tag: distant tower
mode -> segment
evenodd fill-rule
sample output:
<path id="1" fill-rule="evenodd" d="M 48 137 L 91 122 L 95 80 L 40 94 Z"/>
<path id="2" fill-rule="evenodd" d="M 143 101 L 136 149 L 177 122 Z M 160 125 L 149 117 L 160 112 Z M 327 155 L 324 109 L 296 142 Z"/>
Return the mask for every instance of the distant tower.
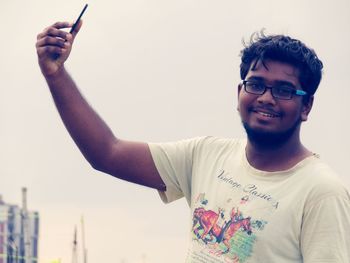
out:
<path id="1" fill-rule="evenodd" d="M 24 262 L 27 263 L 32 263 L 31 247 L 30 236 L 29 222 L 27 206 L 27 188 L 23 187 L 22 190 L 22 226 L 24 245 Z"/>
<path id="2" fill-rule="evenodd" d="M 87 263 L 87 250 L 85 246 L 85 234 L 84 219 L 82 215 L 81 219 L 82 235 L 82 248 L 83 252 L 82 250 L 83 256 L 83 263 Z"/>
<path id="3" fill-rule="evenodd" d="M 78 263 L 77 244 L 77 228 L 75 225 L 74 236 L 73 242 L 72 253 L 72 263 Z"/>

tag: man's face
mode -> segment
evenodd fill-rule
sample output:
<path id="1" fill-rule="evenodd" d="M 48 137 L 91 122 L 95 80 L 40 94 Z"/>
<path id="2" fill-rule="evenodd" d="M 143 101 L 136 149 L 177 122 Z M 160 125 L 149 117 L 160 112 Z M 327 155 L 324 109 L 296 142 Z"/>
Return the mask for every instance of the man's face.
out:
<path id="1" fill-rule="evenodd" d="M 264 94 L 260 95 L 251 94 L 246 92 L 242 84 L 239 85 L 238 104 L 238 110 L 249 137 L 249 135 L 258 133 L 259 135 L 268 136 L 273 140 L 273 136 L 282 136 L 283 140 L 287 139 L 296 132 L 299 132 L 299 127 L 301 122 L 306 120 L 312 105 L 312 100 L 307 104 L 303 104 L 301 96 L 294 95 L 290 100 L 282 100 L 273 97 L 270 89 L 267 89 Z M 263 64 L 260 60 L 257 64 L 254 70 L 250 69 L 245 80 L 265 83 L 266 86 L 271 87 L 282 84 L 287 85 L 295 89 L 302 89 L 299 80 L 299 70 L 295 67 L 289 64 L 277 61 L 267 60 Z"/>

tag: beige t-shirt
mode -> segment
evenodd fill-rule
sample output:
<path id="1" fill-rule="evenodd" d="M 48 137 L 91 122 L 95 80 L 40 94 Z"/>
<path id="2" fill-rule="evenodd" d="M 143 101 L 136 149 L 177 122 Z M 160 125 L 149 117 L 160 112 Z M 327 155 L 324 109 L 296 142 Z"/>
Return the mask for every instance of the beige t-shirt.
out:
<path id="1" fill-rule="evenodd" d="M 255 169 L 248 162 L 245 155 L 245 140 L 225 139 L 210 137 L 202 137 L 173 143 L 149 144 L 156 166 L 167 188 L 166 192 L 160 192 L 163 202 L 170 202 L 185 196 L 191 209 L 190 245 L 186 262 L 197 263 L 207 262 L 214 263 L 228 262 L 251 263 L 323 263 L 350 263 L 350 194 L 331 169 L 315 156 L 308 157 L 289 170 L 278 172 L 266 172 Z"/>

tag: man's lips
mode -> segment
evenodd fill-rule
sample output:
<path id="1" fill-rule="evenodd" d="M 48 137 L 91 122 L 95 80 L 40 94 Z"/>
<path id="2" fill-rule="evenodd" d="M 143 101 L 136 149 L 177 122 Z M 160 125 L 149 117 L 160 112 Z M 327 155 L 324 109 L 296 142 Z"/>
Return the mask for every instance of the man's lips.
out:
<path id="1" fill-rule="evenodd" d="M 251 111 L 252 112 L 256 113 L 264 117 L 272 118 L 276 118 L 281 117 L 281 114 L 276 112 L 276 111 L 270 109 L 258 108 L 252 108 Z"/>

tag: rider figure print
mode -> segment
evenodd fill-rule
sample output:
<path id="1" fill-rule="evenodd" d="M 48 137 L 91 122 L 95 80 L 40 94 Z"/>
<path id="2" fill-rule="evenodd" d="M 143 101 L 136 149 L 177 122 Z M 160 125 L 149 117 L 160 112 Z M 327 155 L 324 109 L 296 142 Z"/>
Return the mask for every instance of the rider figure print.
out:
<path id="1" fill-rule="evenodd" d="M 244 214 L 239 207 L 232 207 L 226 206 L 230 209 L 218 207 L 216 210 L 209 208 L 209 201 L 205 202 L 206 205 L 203 205 L 205 194 L 201 193 L 197 199 L 199 206 L 195 208 L 193 214 L 192 237 L 193 241 L 197 241 L 200 246 L 203 246 L 203 250 L 207 250 L 207 253 L 223 258 L 228 262 L 244 262 L 251 255 L 256 237 L 255 232 L 263 230 L 264 226 L 267 222 L 260 219 L 254 219 Z M 229 199 L 227 203 L 231 203 Z"/>

